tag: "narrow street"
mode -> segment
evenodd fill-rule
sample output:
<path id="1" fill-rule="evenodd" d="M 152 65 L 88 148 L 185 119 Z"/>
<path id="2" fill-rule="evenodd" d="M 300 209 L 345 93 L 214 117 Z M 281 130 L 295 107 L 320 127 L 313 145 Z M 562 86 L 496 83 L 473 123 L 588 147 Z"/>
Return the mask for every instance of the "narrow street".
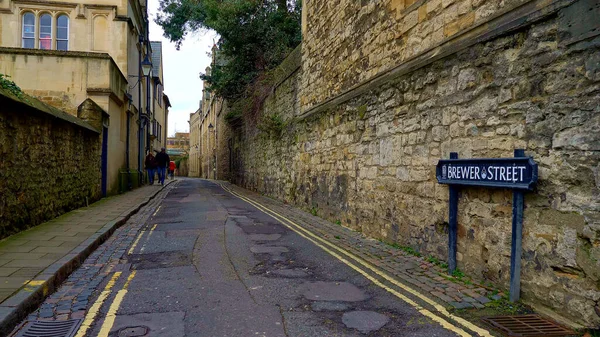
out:
<path id="1" fill-rule="evenodd" d="M 120 228 L 75 271 L 58 291 L 49 297 L 29 319 L 53 320 L 84 319 L 76 336 L 295 336 L 452 336 L 491 335 L 487 331 L 450 314 L 446 310 L 413 289 L 389 277 L 385 271 L 331 245 L 327 239 L 297 225 L 291 215 L 281 214 L 216 182 L 184 178 L 171 184 Z"/>

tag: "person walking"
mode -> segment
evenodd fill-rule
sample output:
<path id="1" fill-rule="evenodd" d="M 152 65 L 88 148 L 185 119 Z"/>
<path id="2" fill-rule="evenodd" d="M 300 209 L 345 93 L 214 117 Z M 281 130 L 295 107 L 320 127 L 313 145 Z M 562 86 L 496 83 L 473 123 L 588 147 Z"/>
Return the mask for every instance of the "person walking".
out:
<path id="1" fill-rule="evenodd" d="M 154 178 L 156 170 L 156 161 L 154 156 L 150 150 L 147 156 L 146 155 L 145 163 L 145 167 L 147 171 L 149 184 L 153 186 L 154 180 Z"/>
<path id="2" fill-rule="evenodd" d="M 156 156 L 156 161 L 158 173 L 158 178 L 161 185 L 164 185 L 165 176 L 166 170 L 170 161 L 170 157 L 168 155 L 165 150 L 165 148 L 161 148 L 161 152 L 159 152 Z"/>
<path id="3" fill-rule="evenodd" d="M 174 161 L 170 161 L 169 166 L 169 171 L 170 179 L 173 180 L 174 178 L 174 172 L 176 168 L 176 163 Z"/>

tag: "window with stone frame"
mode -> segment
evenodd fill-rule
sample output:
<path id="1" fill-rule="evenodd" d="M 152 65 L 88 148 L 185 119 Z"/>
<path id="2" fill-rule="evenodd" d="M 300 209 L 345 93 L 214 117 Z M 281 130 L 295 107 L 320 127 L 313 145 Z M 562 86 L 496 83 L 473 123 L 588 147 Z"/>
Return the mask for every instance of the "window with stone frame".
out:
<path id="1" fill-rule="evenodd" d="M 69 18 L 66 14 L 62 14 L 57 17 L 56 23 L 57 21 L 56 28 L 56 50 L 67 51 L 69 42 Z"/>
<path id="2" fill-rule="evenodd" d="M 36 19 L 34 14 L 30 12 L 25 12 L 22 16 L 22 48 L 35 48 L 35 41 L 36 23 Z"/>
<path id="3" fill-rule="evenodd" d="M 69 16 L 63 13 L 55 17 L 47 11 L 37 15 L 32 12 L 27 11 L 22 14 L 22 39 L 21 48 L 36 48 L 48 50 L 54 49 L 67 51 L 69 48 Z"/>
<path id="4" fill-rule="evenodd" d="M 43 49 L 48 50 L 52 49 L 52 17 L 49 13 L 45 13 L 40 16 L 39 23 L 39 33 L 38 37 L 39 41 L 39 49 Z"/>

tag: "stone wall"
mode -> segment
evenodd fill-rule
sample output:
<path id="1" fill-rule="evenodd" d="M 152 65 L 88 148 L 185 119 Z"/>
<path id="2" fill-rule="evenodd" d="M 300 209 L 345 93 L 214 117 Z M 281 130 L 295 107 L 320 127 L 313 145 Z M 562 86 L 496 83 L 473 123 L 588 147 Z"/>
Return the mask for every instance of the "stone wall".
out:
<path id="1" fill-rule="evenodd" d="M 590 2 L 580 1 L 570 7 L 538 17 L 509 31 L 499 32 L 470 46 L 456 45 L 453 53 L 377 82 L 368 83 L 358 91 L 308 115 L 302 110 L 306 78 L 315 76 L 305 67 L 304 52 L 301 70 L 293 69 L 268 99 L 258 119 L 248 119 L 233 134 L 233 180 L 240 185 L 317 213 L 321 216 L 375 238 L 408 246 L 443 259 L 447 258 L 447 187 L 436 183 L 435 168 L 437 161 L 455 151 L 462 157 L 512 157 L 514 148 L 523 148 L 539 165 L 539 182 L 534 192 L 526 193 L 523 244 L 522 298 L 540 310 L 553 310 L 572 322 L 588 326 L 600 326 L 600 91 L 600 37 L 588 34 L 575 38 L 568 30 L 567 19 Z M 510 264 L 512 197 L 511 191 L 464 187 L 460 192 L 458 256 L 459 267 L 476 280 L 508 288 Z M 280 116 L 284 122 L 281 130 L 260 126 L 270 116 Z M 332 67 L 324 57 L 320 74 Z"/>
<path id="2" fill-rule="evenodd" d="M 31 97 L 24 95 L 19 98 L 0 89 L 0 196 L 0 239 L 36 225 L 66 212 L 93 202 L 100 198 L 100 133 L 86 123 L 66 113 L 42 103 Z"/>
<path id="3" fill-rule="evenodd" d="M 302 64 L 304 73 L 302 81 L 302 110 L 304 111 L 355 86 L 356 84 L 392 69 L 395 65 L 409 60 L 449 39 L 478 25 L 484 24 L 497 15 L 522 5 L 528 0 L 401 0 L 375 1 L 337 0 L 329 1 L 308 0 L 304 2 L 307 23 L 303 38 L 304 43 Z"/>

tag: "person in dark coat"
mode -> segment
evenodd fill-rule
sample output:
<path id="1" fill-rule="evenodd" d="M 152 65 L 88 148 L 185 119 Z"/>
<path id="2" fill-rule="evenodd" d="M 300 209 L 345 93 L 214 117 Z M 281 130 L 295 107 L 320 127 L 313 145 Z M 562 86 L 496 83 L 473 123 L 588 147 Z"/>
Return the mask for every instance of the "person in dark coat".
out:
<path id="1" fill-rule="evenodd" d="M 170 161 L 170 157 L 168 155 L 165 150 L 165 148 L 161 148 L 161 152 L 156 155 L 156 161 L 159 181 L 163 186 L 164 184 L 166 170 Z"/>
<path id="2" fill-rule="evenodd" d="M 153 186 L 154 180 L 154 178 L 156 170 L 156 161 L 154 156 L 151 151 L 150 151 L 146 157 L 145 162 L 145 167 L 147 171 L 148 175 L 149 184 Z"/>

